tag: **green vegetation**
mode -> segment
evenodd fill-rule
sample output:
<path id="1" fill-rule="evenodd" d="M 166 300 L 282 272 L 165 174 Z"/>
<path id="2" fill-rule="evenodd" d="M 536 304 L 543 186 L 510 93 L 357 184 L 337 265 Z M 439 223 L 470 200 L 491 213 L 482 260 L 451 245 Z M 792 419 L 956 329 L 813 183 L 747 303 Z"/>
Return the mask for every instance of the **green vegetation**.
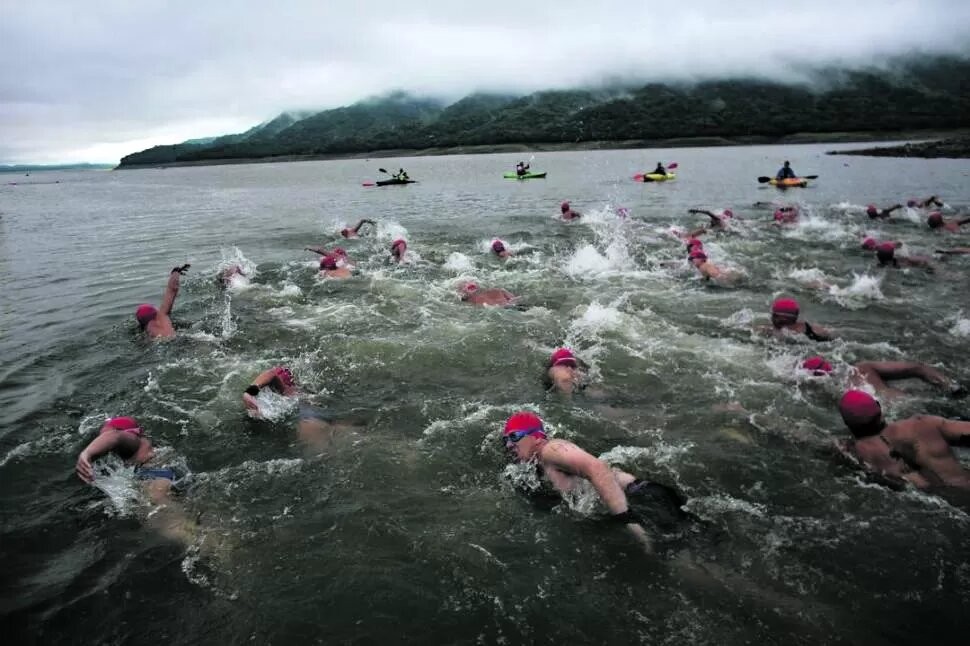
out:
<path id="1" fill-rule="evenodd" d="M 596 141 L 651 140 L 694 138 L 782 137 L 796 133 L 879 132 L 970 127 L 970 60 L 945 57 L 904 62 L 892 70 L 818 70 L 812 84 L 790 85 L 755 79 L 708 81 L 690 85 L 650 84 L 641 87 L 600 90 L 544 91 L 522 97 L 477 93 L 447 106 L 438 101 L 398 93 L 304 116 L 287 113 L 244 133 L 154 148 L 124 157 L 119 167 L 176 163 L 346 154 L 398 149 L 416 150 L 443 147 L 514 144 L 563 144 Z"/>

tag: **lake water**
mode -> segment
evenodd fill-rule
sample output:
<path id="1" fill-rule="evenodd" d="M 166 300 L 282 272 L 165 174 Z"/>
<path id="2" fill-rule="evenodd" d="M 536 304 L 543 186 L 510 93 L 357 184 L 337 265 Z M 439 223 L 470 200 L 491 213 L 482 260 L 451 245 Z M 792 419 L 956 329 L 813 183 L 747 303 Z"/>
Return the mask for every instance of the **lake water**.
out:
<path id="1" fill-rule="evenodd" d="M 939 194 L 953 217 L 970 205 L 970 161 L 824 156 L 834 145 L 540 153 L 531 162 L 549 178 L 522 182 L 501 179 L 522 155 L 504 154 L 0 176 L 0 510 L 0 613 L 7 643 L 215 644 L 398 643 L 890 644 L 965 643 L 970 597 L 970 515 L 932 496 L 877 487 L 835 455 L 831 443 L 847 436 L 836 409 L 849 363 L 869 359 L 911 359 L 933 364 L 959 380 L 970 381 L 970 256 L 942 262 L 936 273 L 881 269 L 858 246 L 863 234 L 903 242 L 911 255 L 970 243 L 970 233 L 934 234 L 918 211 L 903 210 L 900 223 L 871 225 L 863 208 Z M 553 432 L 633 473 L 681 488 L 698 522 L 648 556 L 587 497 L 545 506 L 517 492 L 529 471 L 509 466 L 497 437 L 508 414 L 524 408 L 540 412 Z M 73 475 L 75 458 L 107 416 L 134 415 L 191 475 L 177 500 L 192 523 L 187 545 L 161 536 L 130 473 L 111 461 L 93 488 Z M 257 372 L 286 362 L 315 403 L 360 426 L 337 434 L 322 450 L 312 450 L 297 439 L 295 402 L 267 397 L 268 422 L 246 419 L 239 398 Z M 689 268 L 669 230 L 705 224 L 690 208 L 731 208 L 741 219 L 730 234 L 704 237 L 710 259 L 745 275 L 732 290 L 708 286 Z M 797 297 L 806 319 L 836 330 L 838 341 L 781 343 L 754 336 L 774 297 Z M 147 343 L 135 329 L 133 310 L 140 302 L 158 303 L 171 266 L 192 262 L 175 305 L 176 341 Z M 594 393 L 565 399 L 545 393 L 540 377 L 551 350 L 565 342 L 590 364 Z M 966 400 L 949 400 L 926 385 L 907 383 L 911 396 L 888 405 L 888 414 L 968 415 Z M 308 245 L 341 244 L 357 264 L 360 274 L 347 281 L 319 280 Z M 455 287 L 466 278 L 522 296 L 519 309 L 478 309 L 459 303 Z M 756 183 L 786 160 L 800 173 L 821 176 L 807 189 L 783 192 Z M 838 366 L 836 378 L 814 380 L 794 369 L 801 359 L 820 352 Z M 380 168 L 404 166 L 418 183 L 404 187 L 364 188 Z M 661 161 L 679 163 L 675 182 L 640 185 L 629 178 Z M 798 203 L 804 211 L 797 227 L 772 227 L 770 201 Z M 233 261 L 248 269 L 250 283 L 222 292 L 213 277 Z M 340 241 L 339 228 L 370 217 L 379 225 L 358 240 Z M 396 236 L 409 241 L 409 263 L 391 266 L 386 249 Z M 503 265 L 488 250 L 498 236 L 517 254 Z M 556 217 L 565 198 L 586 217 L 568 225 Z"/>

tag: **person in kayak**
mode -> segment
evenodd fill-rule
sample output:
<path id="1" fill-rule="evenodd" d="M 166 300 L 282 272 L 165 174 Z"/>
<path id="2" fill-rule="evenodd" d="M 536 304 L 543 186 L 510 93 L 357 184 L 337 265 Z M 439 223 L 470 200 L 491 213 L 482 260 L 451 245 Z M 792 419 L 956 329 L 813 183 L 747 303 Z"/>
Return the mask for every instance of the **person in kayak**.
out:
<path id="1" fill-rule="evenodd" d="M 866 392 L 859 390 L 848 390 L 837 405 L 841 416 L 854 439 L 843 445 L 844 449 L 863 463 L 866 468 L 899 484 L 909 483 L 922 490 L 970 489 L 970 471 L 964 468 L 953 452 L 951 445 L 970 445 L 970 422 L 953 420 L 931 415 L 919 415 L 887 423 L 883 416 L 880 403 Z"/>
<path id="2" fill-rule="evenodd" d="M 938 211 L 933 211 L 928 215 L 927 222 L 928 226 L 934 230 L 941 229 L 953 233 L 958 232 L 960 226 L 970 223 L 970 217 L 966 217 L 958 221 L 946 221 L 943 217 L 942 213 Z"/>
<path id="3" fill-rule="evenodd" d="M 400 238 L 394 240 L 390 248 L 390 253 L 395 262 L 399 263 L 403 263 L 404 261 L 407 248 L 407 244 L 405 240 Z"/>
<path id="4" fill-rule="evenodd" d="M 876 394 L 885 397 L 895 397 L 906 396 L 906 392 L 891 386 L 886 382 L 905 379 L 917 379 L 942 389 L 952 396 L 962 396 L 967 392 L 959 383 L 946 377 L 941 371 L 926 364 L 910 361 L 863 361 L 852 365 L 849 380 L 853 388 L 861 389 L 868 386 L 875 390 Z M 818 377 L 830 376 L 833 371 L 833 365 L 821 356 L 813 356 L 803 361 L 800 367 Z"/>
<path id="5" fill-rule="evenodd" d="M 185 264 L 171 270 L 163 296 L 160 308 L 156 308 L 149 304 L 142 304 L 136 309 L 135 316 L 141 330 L 146 332 L 150 338 L 170 338 L 175 336 L 175 330 L 170 318 L 171 312 L 180 287 L 180 278 L 191 265 Z"/>
<path id="6" fill-rule="evenodd" d="M 392 176 L 394 179 L 402 181 L 409 181 L 409 177 L 407 173 L 403 168 L 399 168 L 399 171 Z"/>
<path id="7" fill-rule="evenodd" d="M 779 170 L 776 175 L 776 180 L 792 179 L 796 179 L 797 175 L 791 167 L 790 163 L 787 159 Z"/>
<path id="8" fill-rule="evenodd" d="M 875 204 L 869 204 L 866 209 L 866 213 L 870 219 L 889 219 L 893 211 L 903 208 L 901 204 L 897 204 L 887 209 L 879 209 Z"/>
<path id="9" fill-rule="evenodd" d="M 563 201 L 561 204 L 561 216 L 563 220 L 570 221 L 582 217 L 582 214 L 577 211 L 572 210 L 568 201 Z"/>
<path id="10" fill-rule="evenodd" d="M 509 258 L 512 254 L 505 245 L 503 241 L 499 239 L 497 239 L 492 242 L 491 247 L 492 252 L 498 257 L 503 260 Z"/>
<path id="11" fill-rule="evenodd" d="M 664 176 L 668 175 L 667 169 L 663 166 L 662 162 L 658 162 L 656 168 L 649 174 L 655 174 Z"/>
<path id="12" fill-rule="evenodd" d="M 880 266 L 886 266 L 912 268 L 920 268 L 925 269 L 930 272 L 934 272 L 934 267 L 930 258 L 921 256 L 900 256 L 896 255 L 897 243 L 888 242 L 877 245 L 875 251 Z"/>
<path id="13" fill-rule="evenodd" d="M 358 234 L 361 227 L 366 223 L 376 226 L 375 222 L 372 220 L 364 218 L 359 221 L 354 227 L 350 228 L 345 228 L 341 230 L 341 237 L 348 238 L 357 237 Z"/>
<path id="14" fill-rule="evenodd" d="M 834 334 L 818 325 L 813 325 L 807 322 L 798 320 L 800 309 L 798 302 L 794 299 L 780 298 L 774 301 L 771 307 L 771 326 L 760 326 L 759 331 L 763 335 L 781 338 L 792 335 L 803 335 L 813 341 L 827 341 L 836 338 Z"/>
<path id="15" fill-rule="evenodd" d="M 475 282 L 465 282 L 459 285 L 460 298 L 462 302 L 483 306 L 499 306 L 506 307 L 514 305 L 517 297 L 506 290 L 498 288 L 481 289 Z"/>
<path id="16" fill-rule="evenodd" d="M 920 201 L 915 199 L 911 199 L 907 201 L 907 206 L 910 208 L 926 208 L 930 206 L 935 206 L 938 208 L 942 208 L 945 204 L 939 200 L 937 196 L 933 195 L 925 200 Z"/>
<path id="17" fill-rule="evenodd" d="M 689 517 L 682 509 L 686 501 L 680 493 L 667 486 L 644 480 L 611 465 L 587 452 L 572 442 L 561 439 L 549 439 L 541 418 L 532 412 L 519 411 L 508 418 L 502 431 L 501 441 L 509 456 L 518 462 L 534 464 L 543 487 L 550 488 L 559 496 L 568 496 L 577 492 L 588 483 L 596 492 L 608 511 L 610 520 L 625 526 L 645 548 L 652 551 L 652 543 L 641 523 L 647 520 L 631 509 L 631 502 L 642 497 L 641 502 L 659 503 L 663 508 L 662 515 L 682 520 Z"/>
<path id="18" fill-rule="evenodd" d="M 527 162 L 519 161 L 515 168 L 516 174 L 519 176 L 523 176 L 527 174 L 530 168 L 530 164 Z"/>

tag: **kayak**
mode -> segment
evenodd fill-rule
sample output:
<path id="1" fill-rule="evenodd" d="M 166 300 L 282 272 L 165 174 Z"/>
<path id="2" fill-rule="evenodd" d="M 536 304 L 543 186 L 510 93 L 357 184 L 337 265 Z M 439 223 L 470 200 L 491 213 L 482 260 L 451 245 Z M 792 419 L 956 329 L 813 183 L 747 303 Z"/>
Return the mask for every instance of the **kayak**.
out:
<path id="1" fill-rule="evenodd" d="M 676 174 L 672 173 L 664 174 L 653 173 L 643 174 L 642 182 L 657 182 L 673 180 L 676 178 Z"/>
<path id="2" fill-rule="evenodd" d="M 514 172 L 508 172 L 503 174 L 503 177 L 507 179 L 530 179 L 545 178 L 547 173 L 545 172 L 528 172 L 523 175 L 519 175 Z"/>
<path id="3" fill-rule="evenodd" d="M 769 183 L 772 185 L 783 188 L 794 187 L 806 187 L 808 183 L 808 180 L 803 178 L 794 178 L 776 179 L 772 178 Z"/>
<path id="4" fill-rule="evenodd" d="M 392 179 L 379 181 L 375 182 L 377 186 L 401 185 L 413 183 L 416 183 L 416 180 L 409 180 L 397 179 L 396 178 Z"/>

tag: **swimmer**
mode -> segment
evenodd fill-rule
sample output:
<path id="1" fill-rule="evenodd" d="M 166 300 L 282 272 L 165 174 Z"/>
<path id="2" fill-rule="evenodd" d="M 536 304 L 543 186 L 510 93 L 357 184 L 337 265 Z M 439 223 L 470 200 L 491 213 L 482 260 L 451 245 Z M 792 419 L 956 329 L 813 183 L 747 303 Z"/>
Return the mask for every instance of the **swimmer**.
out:
<path id="1" fill-rule="evenodd" d="M 872 387 L 881 397 L 898 397 L 906 395 L 905 391 L 890 386 L 887 382 L 905 379 L 918 379 L 945 390 L 952 396 L 962 396 L 966 391 L 956 382 L 948 378 L 940 371 L 928 365 L 910 361 L 864 361 L 851 365 L 852 370 L 849 378 L 853 388 Z M 833 372 L 833 366 L 821 356 L 814 356 L 805 360 L 801 365 L 802 369 L 812 372 L 814 376 L 828 376 Z"/>
<path id="2" fill-rule="evenodd" d="M 855 438 L 844 447 L 868 468 L 897 482 L 908 482 L 923 490 L 951 487 L 961 489 L 970 489 L 970 472 L 964 468 L 954 455 L 951 445 L 970 445 L 970 422 L 958 421 L 930 415 L 920 415 L 888 423 L 884 420 L 880 403 L 867 393 L 859 390 L 848 390 L 839 402 L 839 413 Z"/>
<path id="3" fill-rule="evenodd" d="M 897 245 L 893 243 L 884 243 L 876 246 L 876 254 L 880 266 L 905 267 L 921 268 L 931 272 L 935 271 L 931 261 L 928 257 L 918 256 L 897 256 L 896 251 Z"/>
<path id="4" fill-rule="evenodd" d="M 922 201 L 911 199 L 907 201 L 907 206 L 910 208 L 926 208 L 930 206 L 935 206 L 938 208 L 943 208 L 945 204 L 934 195 Z"/>
<path id="5" fill-rule="evenodd" d="M 799 210 L 797 206 L 781 206 L 774 211 L 773 218 L 773 224 L 780 226 L 798 223 L 797 222 L 799 217 Z"/>
<path id="6" fill-rule="evenodd" d="M 725 283 L 735 281 L 740 277 L 736 272 L 723 270 L 709 261 L 707 256 L 702 247 L 694 246 L 692 251 L 689 251 L 688 260 L 701 274 L 705 280 L 710 280 L 719 283 Z"/>
<path id="7" fill-rule="evenodd" d="M 242 267 L 238 264 L 234 264 L 224 269 L 216 276 L 216 281 L 224 290 L 232 285 L 233 279 L 237 276 L 244 277 L 248 276 L 244 272 Z"/>
<path id="8" fill-rule="evenodd" d="M 498 257 L 503 260 L 509 258 L 512 254 L 501 240 L 497 239 L 492 242 L 491 247 L 492 252 Z"/>
<path id="9" fill-rule="evenodd" d="M 901 204 L 897 204 L 887 209 L 880 210 L 875 204 L 869 204 L 866 209 L 866 213 L 870 219 L 889 219 L 892 212 L 899 209 L 903 208 Z"/>
<path id="10" fill-rule="evenodd" d="M 305 247 L 304 250 L 310 251 L 322 256 L 328 256 L 332 255 L 349 263 L 350 259 L 346 251 L 341 247 L 334 247 L 333 250 L 328 251 L 324 246 L 320 246 L 318 247 Z"/>
<path id="11" fill-rule="evenodd" d="M 352 276 L 352 272 L 350 268 L 344 264 L 346 258 L 336 253 L 332 253 L 320 259 L 319 270 L 318 277 L 325 278 L 344 279 Z"/>
<path id="12" fill-rule="evenodd" d="M 398 263 L 404 262 L 406 252 L 407 248 L 407 244 L 405 240 L 401 238 L 397 238 L 392 244 L 390 248 L 390 252 L 393 259 Z"/>
<path id="13" fill-rule="evenodd" d="M 698 209 L 688 209 L 688 214 L 701 214 L 706 215 L 710 218 L 710 222 L 707 228 L 710 231 L 725 231 L 728 227 L 728 221 L 734 217 L 733 212 L 729 209 L 724 209 L 720 215 L 714 213 L 710 211 Z"/>
<path id="14" fill-rule="evenodd" d="M 584 386 L 583 382 L 585 375 L 571 349 L 563 347 L 555 350 L 548 361 L 545 379 L 546 389 L 568 394 L 581 390 Z"/>
<path id="15" fill-rule="evenodd" d="M 345 228 L 341 230 L 341 236 L 348 239 L 353 237 L 357 237 L 359 232 L 360 228 L 366 223 L 376 226 L 375 221 L 365 218 L 360 220 L 354 227 L 350 228 Z"/>
<path id="16" fill-rule="evenodd" d="M 158 464 L 155 450 L 137 421 L 131 417 L 114 417 L 105 421 L 98 435 L 78 455 L 75 468 L 77 476 L 85 483 L 93 483 L 96 476 L 92 462 L 109 453 L 113 453 L 127 465 L 134 467 L 134 477 L 142 483 L 144 490 L 153 504 L 161 506 L 150 515 L 149 523 L 166 537 L 189 544 L 195 539 L 194 525 L 170 498 L 174 483 L 183 475 L 168 465 Z"/>
<path id="17" fill-rule="evenodd" d="M 875 238 L 867 237 L 863 239 L 861 244 L 861 248 L 867 251 L 875 251 L 880 246 L 884 244 L 888 244 L 893 245 L 896 249 L 902 246 L 902 242 L 892 242 L 882 243 L 878 242 Z"/>
<path id="18" fill-rule="evenodd" d="M 141 330 L 145 331 L 150 338 L 170 338 L 175 336 L 175 330 L 170 318 L 171 312 L 180 287 L 180 278 L 191 265 L 185 264 L 171 270 L 161 303 L 161 307 L 157 309 L 149 304 L 142 304 L 136 310 L 135 316 Z"/>
<path id="19" fill-rule="evenodd" d="M 514 305 L 517 297 L 506 290 L 498 288 L 481 289 L 475 282 L 466 282 L 459 286 L 461 297 L 461 301 L 475 305 L 488 306 L 501 306 L 506 307 Z"/>
<path id="20" fill-rule="evenodd" d="M 561 216 L 563 220 L 570 221 L 582 217 L 582 214 L 576 211 L 572 210 L 568 201 L 563 201 L 561 204 Z"/>
<path id="21" fill-rule="evenodd" d="M 771 308 L 771 326 L 762 326 L 758 329 L 763 335 L 781 338 L 792 334 L 803 335 L 813 341 L 827 341 L 836 338 L 834 334 L 818 325 L 812 325 L 806 321 L 798 321 L 800 309 L 798 302 L 793 299 L 781 298 L 774 301 Z"/>
<path id="22" fill-rule="evenodd" d="M 521 411 L 509 417 L 504 427 L 501 439 L 504 447 L 517 462 L 535 464 L 544 483 L 552 486 L 559 495 L 568 495 L 578 488 L 581 480 L 588 480 L 608 510 L 613 521 L 623 524 L 648 550 L 653 547 L 641 523 L 641 518 L 631 510 L 628 496 L 645 494 L 661 498 L 677 513 L 684 515 L 681 509 L 685 501 L 677 492 L 663 485 L 644 481 L 595 457 L 572 442 L 560 439 L 548 439 L 542 420 L 531 412 Z"/>
<path id="23" fill-rule="evenodd" d="M 269 388 L 273 391 L 285 397 L 292 397 L 299 393 L 291 370 L 284 366 L 276 366 L 259 374 L 245 390 L 242 399 L 247 412 L 252 418 L 261 418 L 260 410 L 256 399 L 262 388 Z"/>
<path id="24" fill-rule="evenodd" d="M 928 215 L 927 224 L 933 230 L 941 229 L 953 233 L 958 232 L 960 226 L 970 223 L 970 217 L 966 217 L 958 221 L 945 221 L 940 211 L 933 211 Z"/>

